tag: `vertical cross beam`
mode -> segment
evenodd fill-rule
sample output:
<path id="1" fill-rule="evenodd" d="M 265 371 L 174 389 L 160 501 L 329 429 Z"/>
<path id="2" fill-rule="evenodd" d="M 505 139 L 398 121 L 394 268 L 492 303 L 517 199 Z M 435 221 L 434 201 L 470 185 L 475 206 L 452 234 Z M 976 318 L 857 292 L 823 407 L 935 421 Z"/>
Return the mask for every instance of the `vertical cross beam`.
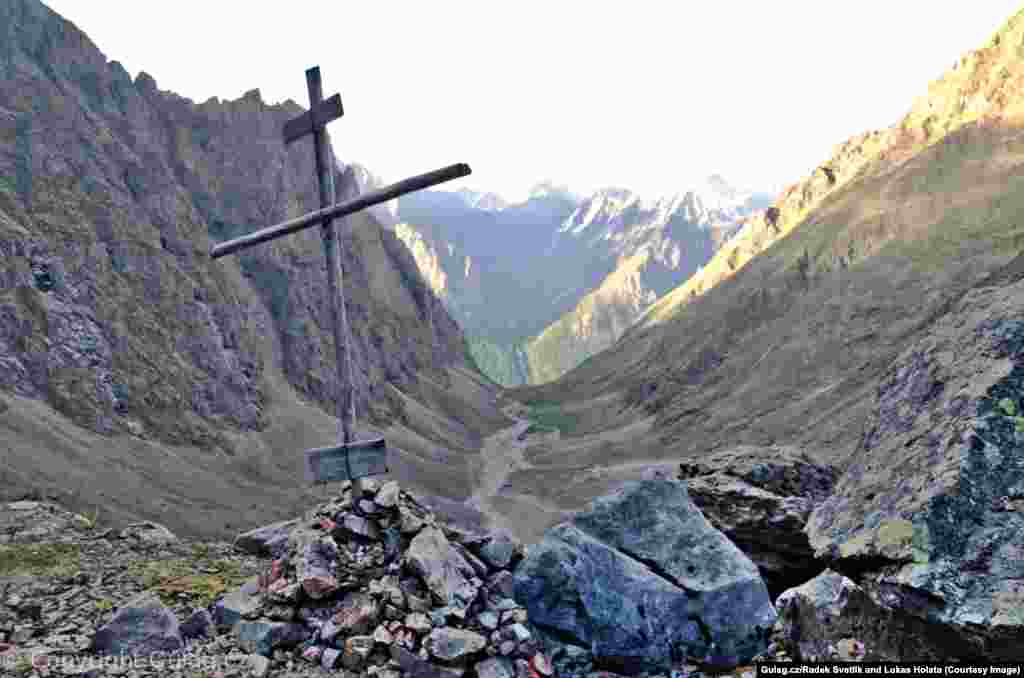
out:
<path id="1" fill-rule="evenodd" d="M 340 421 L 343 444 L 347 445 L 353 441 L 352 430 L 353 423 L 348 417 L 354 413 L 354 401 L 351 362 L 347 343 L 348 329 L 347 315 L 344 303 L 344 286 L 340 256 L 340 246 L 332 217 L 326 217 L 321 225 L 322 242 L 327 265 L 328 293 L 330 300 L 333 332 L 336 356 L 338 383 L 336 402 L 338 417 Z M 319 200 L 321 209 L 335 204 L 334 171 L 325 121 L 320 120 L 314 115 L 320 108 L 323 100 L 321 79 L 319 67 L 313 67 L 306 71 L 315 154 L 315 165 L 319 186 Z"/>

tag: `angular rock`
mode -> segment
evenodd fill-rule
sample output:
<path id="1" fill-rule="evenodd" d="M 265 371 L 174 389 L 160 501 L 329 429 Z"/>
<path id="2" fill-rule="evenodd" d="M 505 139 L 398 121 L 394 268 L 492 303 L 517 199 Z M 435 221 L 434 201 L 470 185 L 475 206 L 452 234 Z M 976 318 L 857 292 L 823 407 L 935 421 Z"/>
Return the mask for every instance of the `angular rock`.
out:
<path id="1" fill-rule="evenodd" d="M 379 539 L 381 535 L 379 527 L 369 520 L 360 516 L 351 514 L 347 514 L 344 519 L 342 525 L 344 531 L 351 535 L 366 539 L 375 540 Z"/>
<path id="2" fill-rule="evenodd" d="M 495 533 L 481 545 L 480 550 L 481 557 L 494 569 L 508 568 L 520 545 L 507 531 L 500 531 Z"/>
<path id="3" fill-rule="evenodd" d="M 415 534 L 421 530 L 425 524 L 424 520 L 409 513 L 403 513 L 400 520 L 399 529 L 403 535 L 410 535 Z"/>
<path id="4" fill-rule="evenodd" d="M 246 662 L 249 669 L 249 674 L 255 678 L 264 678 L 268 674 L 270 667 L 270 661 L 268 658 L 258 654 L 251 654 L 246 657 Z"/>
<path id="5" fill-rule="evenodd" d="M 433 629 L 424 641 L 424 646 L 432 657 L 444 662 L 451 663 L 465 659 L 483 650 L 487 643 L 487 638 L 469 630 L 445 627 Z"/>
<path id="6" fill-rule="evenodd" d="M 516 674 L 514 664 L 506 658 L 502 657 L 495 657 L 478 662 L 475 666 L 475 670 L 478 678 L 515 678 Z"/>
<path id="7" fill-rule="evenodd" d="M 478 614 L 478 621 L 483 627 L 489 630 L 493 630 L 497 628 L 499 620 L 497 615 L 494 612 L 486 611 Z"/>
<path id="8" fill-rule="evenodd" d="M 402 647 L 395 645 L 390 650 L 392 659 L 397 662 L 407 678 L 449 678 L 450 674 L 413 653 Z"/>
<path id="9" fill-rule="evenodd" d="M 508 570 L 500 570 L 492 575 L 487 581 L 487 588 L 490 594 L 497 598 L 513 598 L 514 592 L 514 581 L 513 576 Z"/>
<path id="10" fill-rule="evenodd" d="M 404 557 L 406 565 L 421 577 L 429 590 L 437 601 L 463 613 L 476 596 L 479 587 L 473 585 L 470 580 L 475 576 L 474 570 L 448 541 L 440 529 L 430 527 L 422 530 L 413 538 Z"/>
<path id="11" fill-rule="evenodd" d="M 589 649 L 605 663 L 617 663 L 636 671 L 646 667 L 665 669 L 676 657 L 691 656 L 715 665 L 732 666 L 748 661 L 764 649 L 776 615 L 756 566 L 718 530 L 714 529 L 690 500 L 684 482 L 667 480 L 630 481 L 615 493 L 598 498 L 569 522 L 551 528 L 514 574 L 516 600 L 528 610 L 530 622 L 557 629 L 570 642 Z"/>
<path id="12" fill-rule="evenodd" d="M 373 632 L 373 638 L 376 643 L 381 645 L 390 646 L 394 640 L 394 634 L 384 626 L 380 626 Z"/>
<path id="13" fill-rule="evenodd" d="M 339 585 L 334 573 L 338 557 L 338 548 L 332 539 L 310 531 L 304 531 L 295 536 L 297 543 L 295 551 L 296 555 L 293 560 L 297 579 L 306 595 L 315 600 L 321 599 L 335 592 Z"/>
<path id="14" fill-rule="evenodd" d="M 427 633 L 433 628 L 428 615 L 418 612 L 407 615 L 404 621 L 404 625 L 408 628 L 418 633 Z"/>
<path id="15" fill-rule="evenodd" d="M 267 557 L 279 558 L 287 551 L 290 532 L 299 524 L 298 518 L 270 524 L 238 535 L 235 539 L 233 545 L 236 549 L 252 555 Z"/>
<path id="16" fill-rule="evenodd" d="M 554 671 L 553 666 L 549 658 L 542 653 L 537 653 L 530 659 L 530 664 L 534 670 L 542 676 L 547 677 L 552 676 Z"/>
<path id="17" fill-rule="evenodd" d="M 528 616 L 525 610 L 521 608 L 503 611 L 501 615 L 501 624 L 516 623 L 525 624 L 528 620 Z"/>
<path id="18" fill-rule="evenodd" d="M 331 621 L 339 628 L 342 634 L 346 636 L 369 634 L 379 623 L 381 612 L 378 602 L 369 594 L 360 592 L 353 592 L 346 595 Z"/>
<path id="19" fill-rule="evenodd" d="M 513 639 L 517 642 L 525 641 L 531 638 L 531 632 L 522 624 L 516 623 L 508 627 L 513 635 Z"/>
<path id="20" fill-rule="evenodd" d="M 400 491 L 399 484 L 394 480 L 384 483 L 376 495 L 374 501 L 379 505 L 387 509 L 394 508 L 398 503 Z"/>
<path id="21" fill-rule="evenodd" d="M 360 671 L 365 665 L 368 657 L 373 650 L 375 641 L 373 636 L 360 635 L 350 637 L 345 640 L 344 649 L 342 656 L 342 663 L 344 667 L 352 671 Z"/>
<path id="22" fill-rule="evenodd" d="M 458 542 L 452 544 L 453 547 L 472 568 L 475 573 L 478 577 L 485 578 L 488 576 L 490 571 L 487 566 L 466 547 Z"/>
<path id="23" fill-rule="evenodd" d="M 308 638 L 309 633 L 305 626 L 297 623 L 254 621 L 242 621 L 234 627 L 234 635 L 236 644 L 245 652 L 270 657 L 276 648 L 290 648 L 303 642 Z"/>
<path id="24" fill-rule="evenodd" d="M 216 625 L 222 628 L 229 628 L 234 626 L 243 619 L 252 619 L 258 616 L 263 607 L 263 602 L 259 587 L 258 578 L 254 577 L 245 583 L 239 588 L 225 595 L 215 604 L 212 616 Z"/>
<path id="25" fill-rule="evenodd" d="M 832 467 L 814 463 L 805 453 L 792 446 L 740 446 L 711 454 L 694 461 L 680 464 L 680 476 L 686 479 L 690 497 L 713 526 L 721 531 L 757 564 L 773 598 L 786 589 L 806 581 L 822 570 L 803 530 L 812 509 L 826 498 L 834 485 L 837 473 Z"/>
<path id="26" fill-rule="evenodd" d="M 928 333 L 900 354 L 881 381 L 861 445 L 832 494 L 813 511 L 806 530 L 816 554 L 834 560 L 837 571 L 858 572 L 857 583 L 882 605 L 929 622 L 931 638 L 943 637 L 948 658 L 983 656 L 986 661 L 1021 661 L 1024 657 L 1024 582 L 1020 565 L 1024 560 L 1024 465 L 1021 461 L 1021 432 L 1024 428 L 1024 322 L 1020 321 L 1022 282 L 973 290 L 957 301 L 954 309 L 934 322 Z"/>
<path id="27" fill-rule="evenodd" d="M 194 611 L 185 622 L 181 624 L 180 631 L 183 638 L 188 639 L 204 638 L 212 636 L 214 632 L 214 621 L 212 616 L 208 610 L 204 609 Z"/>
<path id="28" fill-rule="evenodd" d="M 154 593 L 146 592 L 125 603 L 115 614 L 111 621 L 100 628 L 92 639 L 91 649 L 99 654 L 114 655 L 149 656 L 160 653 L 168 654 L 181 651 L 185 645 L 177 620 L 173 612 L 165 607 Z"/>
<path id="29" fill-rule="evenodd" d="M 173 543 L 178 541 L 178 537 L 170 530 L 161 524 L 150 521 L 145 521 L 131 524 L 122 529 L 119 535 L 121 538 L 143 543 L 156 545 Z"/>

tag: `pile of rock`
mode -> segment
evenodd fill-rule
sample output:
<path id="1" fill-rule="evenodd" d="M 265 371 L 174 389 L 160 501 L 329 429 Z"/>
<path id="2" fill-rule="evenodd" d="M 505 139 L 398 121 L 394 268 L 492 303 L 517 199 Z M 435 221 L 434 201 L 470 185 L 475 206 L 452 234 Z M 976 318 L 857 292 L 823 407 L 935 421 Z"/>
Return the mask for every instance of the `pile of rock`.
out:
<path id="1" fill-rule="evenodd" d="M 237 647 L 253 655 L 271 657 L 281 650 L 291 650 L 326 669 L 382 678 L 408 676 L 460 676 L 469 672 L 481 678 L 552 676 L 552 668 L 528 622 L 526 610 L 513 600 L 513 570 L 526 550 L 505 532 L 475 533 L 439 523 L 423 505 L 392 481 L 381 484 L 370 478 L 354 486 L 345 483 L 341 496 L 298 519 L 267 526 L 239 536 L 235 548 L 273 558 L 269 571 L 226 595 L 208 609 L 199 610 L 181 625 L 153 599 L 141 599 L 121 608 L 115 618 L 97 634 L 94 648 L 99 652 L 135 654 L 179 651 L 187 639 L 228 632 Z"/>

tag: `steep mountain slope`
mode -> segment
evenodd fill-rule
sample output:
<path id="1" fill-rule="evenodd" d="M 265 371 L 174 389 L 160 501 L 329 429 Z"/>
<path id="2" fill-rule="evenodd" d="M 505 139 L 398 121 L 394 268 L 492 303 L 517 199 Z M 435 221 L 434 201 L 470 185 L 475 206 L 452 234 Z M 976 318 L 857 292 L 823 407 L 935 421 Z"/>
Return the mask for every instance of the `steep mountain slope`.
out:
<path id="1" fill-rule="evenodd" d="M 302 503 L 302 450 L 336 441 L 333 399 L 336 378 L 319 233 L 315 228 L 215 262 L 207 256 L 212 244 L 317 207 L 311 145 L 306 141 L 283 147 L 282 124 L 304 110 L 293 102 L 270 106 L 253 90 L 238 100 L 197 103 L 158 89 L 153 78 L 141 72 L 134 82 L 118 62 L 109 62 L 79 29 L 35 0 L 0 0 L 0 60 L 0 392 L 0 449 L 5 449 L 3 494 L 76 492 L 72 505 L 104 505 L 119 519 L 154 517 L 185 533 L 226 534 L 225 525 L 247 512 L 254 521 L 286 514 Z M 344 223 L 341 248 L 361 426 L 387 431 L 396 444 L 394 471 L 407 482 L 450 494 L 466 486 L 467 460 L 482 432 L 503 421 L 467 362 L 464 336 L 422 279 L 405 246 L 368 215 L 356 215 Z M 338 169 L 335 179 L 343 194 L 357 191 L 358 176 Z"/>
<path id="2" fill-rule="evenodd" d="M 661 301 L 617 343 L 552 384 L 511 391 L 562 430 L 562 439 L 532 446 L 525 456 L 534 466 L 512 474 L 510 493 L 572 511 L 656 461 L 688 459 L 734 445 L 793 445 L 845 472 L 834 495 L 815 513 L 808 528 L 818 554 L 877 592 L 880 600 L 902 600 L 932 621 L 941 621 L 967 656 L 1020 646 L 1019 590 L 1021 515 L 1017 507 L 1024 483 L 1018 432 L 1021 368 L 1019 318 L 1024 311 L 1019 254 L 1024 246 L 1024 104 L 1024 15 L 1022 11 L 1001 28 L 987 45 L 962 57 L 892 128 L 860 135 L 840 145 L 815 173 L 784 192 L 693 280 Z M 969 627 L 1002 621 L 1006 636 Z"/>

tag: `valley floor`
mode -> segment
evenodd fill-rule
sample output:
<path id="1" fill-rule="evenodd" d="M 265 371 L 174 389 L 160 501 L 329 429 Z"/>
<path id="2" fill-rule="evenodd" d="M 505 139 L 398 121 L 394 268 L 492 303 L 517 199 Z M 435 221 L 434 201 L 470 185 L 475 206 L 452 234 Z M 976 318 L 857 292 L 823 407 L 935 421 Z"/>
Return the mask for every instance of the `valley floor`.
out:
<path id="1" fill-rule="evenodd" d="M 503 413 L 515 421 L 514 425 L 492 434 L 485 439 L 480 451 L 475 489 L 473 495 L 465 501 L 465 505 L 485 514 L 490 529 L 499 528 L 507 529 L 527 544 L 537 541 L 546 529 L 571 514 L 529 495 L 515 492 L 509 478 L 513 472 L 534 468 L 526 460 L 524 454 L 532 436 L 527 433 L 532 424 L 530 420 L 523 418 L 523 407 L 516 402 L 503 407 Z"/>

